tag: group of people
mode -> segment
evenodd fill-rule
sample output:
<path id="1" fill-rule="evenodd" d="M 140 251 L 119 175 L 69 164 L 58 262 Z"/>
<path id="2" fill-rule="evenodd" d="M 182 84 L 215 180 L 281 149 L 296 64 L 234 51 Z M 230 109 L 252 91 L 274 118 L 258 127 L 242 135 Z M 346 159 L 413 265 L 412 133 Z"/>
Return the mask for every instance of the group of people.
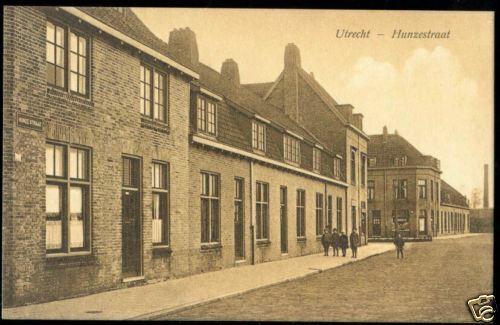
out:
<path id="1" fill-rule="evenodd" d="M 342 231 L 338 233 L 337 229 L 333 229 L 333 232 L 330 232 L 330 228 L 327 226 L 324 230 L 321 240 L 324 250 L 324 255 L 329 257 L 329 250 L 330 246 L 333 247 L 333 256 L 339 256 L 339 247 L 342 252 L 342 256 L 345 258 L 348 246 L 350 246 L 352 253 L 352 258 L 357 258 L 357 248 L 359 245 L 359 236 L 356 231 L 356 228 L 353 229 L 348 239 L 347 235 Z"/>

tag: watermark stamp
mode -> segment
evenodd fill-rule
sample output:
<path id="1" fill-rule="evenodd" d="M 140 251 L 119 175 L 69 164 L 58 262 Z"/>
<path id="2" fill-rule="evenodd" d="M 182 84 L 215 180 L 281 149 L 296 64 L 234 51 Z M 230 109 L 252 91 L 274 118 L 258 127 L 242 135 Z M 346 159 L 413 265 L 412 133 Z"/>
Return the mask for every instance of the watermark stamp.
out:
<path id="1" fill-rule="evenodd" d="M 497 309 L 496 301 L 494 295 L 481 295 L 478 297 L 473 299 L 469 299 L 467 303 L 474 319 L 478 322 L 480 321 L 485 322 L 492 322 Z"/>

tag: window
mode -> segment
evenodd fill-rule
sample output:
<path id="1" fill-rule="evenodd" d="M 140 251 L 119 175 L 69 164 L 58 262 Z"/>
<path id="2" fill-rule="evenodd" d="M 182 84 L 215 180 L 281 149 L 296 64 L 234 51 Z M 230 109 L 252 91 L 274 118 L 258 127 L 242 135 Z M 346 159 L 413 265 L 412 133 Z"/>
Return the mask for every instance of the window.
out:
<path id="1" fill-rule="evenodd" d="M 48 84 L 55 87 L 67 90 L 69 84 L 69 90 L 73 93 L 81 95 L 87 95 L 88 91 L 89 60 L 88 59 L 88 39 L 79 33 L 56 23 L 47 20 L 46 41 L 46 75 Z M 68 44 L 68 34 L 69 36 L 69 47 Z M 69 68 L 69 77 L 68 74 L 68 66 Z"/>
<path id="2" fill-rule="evenodd" d="M 168 198 L 169 200 L 168 191 L 169 187 L 168 170 L 168 163 L 153 162 L 152 167 L 152 241 L 154 245 L 169 245 L 169 215 Z"/>
<path id="3" fill-rule="evenodd" d="M 358 228 L 357 227 L 356 210 L 356 206 L 351 206 L 351 213 L 352 229 Z"/>
<path id="4" fill-rule="evenodd" d="M 91 249 L 89 244 L 90 238 L 90 185 L 89 150 L 77 147 L 52 143 L 46 143 L 46 247 L 47 253 L 65 253 Z"/>
<path id="5" fill-rule="evenodd" d="M 362 154 L 361 157 L 361 185 L 364 187 L 366 184 L 366 155 Z"/>
<path id="6" fill-rule="evenodd" d="M 269 185 L 266 183 L 260 182 L 256 182 L 256 240 L 269 240 L 268 231 L 269 199 L 269 195 L 268 191 Z"/>
<path id="7" fill-rule="evenodd" d="M 316 235 L 322 235 L 324 227 L 323 224 L 323 194 L 321 193 L 316 193 L 316 206 L 315 210 L 316 214 Z"/>
<path id="8" fill-rule="evenodd" d="M 433 187 L 434 183 L 432 179 L 430 182 L 430 187 L 431 201 L 434 201 L 434 185 Z"/>
<path id="9" fill-rule="evenodd" d="M 142 115 L 165 123 L 167 122 L 166 103 L 166 76 L 152 68 L 142 65 L 140 67 L 140 111 Z"/>
<path id="10" fill-rule="evenodd" d="M 254 121 L 252 121 L 252 147 L 257 150 L 264 151 L 262 152 L 266 151 L 266 128 L 264 124 Z"/>
<path id="11" fill-rule="evenodd" d="M 436 199 L 439 203 L 439 184 L 436 180 L 435 186 L 436 190 Z"/>
<path id="12" fill-rule="evenodd" d="M 426 228 L 427 210 L 422 209 L 420 210 L 419 219 L 419 233 L 421 233 L 421 234 L 426 232 Z"/>
<path id="13" fill-rule="evenodd" d="M 405 166 L 407 161 L 407 156 L 404 156 L 400 157 L 395 157 L 394 160 L 394 165 L 397 166 Z"/>
<path id="14" fill-rule="evenodd" d="M 327 220 L 328 226 L 330 230 L 332 229 L 333 221 L 333 199 L 332 195 L 328 195 L 327 202 Z"/>
<path id="15" fill-rule="evenodd" d="M 296 163 L 300 163 L 300 141 L 297 139 L 287 135 L 284 135 L 284 159 L 291 162 Z"/>
<path id="16" fill-rule="evenodd" d="M 351 182 L 354 186 L 356 183 L 356 151 L 358 151 L 354 148 L 351 148 L 351 155 L 350 164 Z"/>
<path id="17" fill-rule="evenodd" d="M 334 177 L 339 178 L 340 176 L 340 158 L 336 157 L 333 160 L 333 169 Z"/>
<path id="18" fill-rule="evenodd" d="M 306 236 L 305 227 L 306 226 L 305 219 L 305 191 L 300 189 L 298 190 L 297 191 L 297 200 L 296 204 L 297 218 L 297 237 L 299 238 L 303 238 Z"/>
<path id="19" fill-rule="evenodd" d="M 427 181 L 422 179 L 419 179 L 418 182 L 418 188 L 419 198 L 422 199 L 427 199 Z"/>
<path id="20" fill-rule="evenodd" d="M 393 180 L 393 198 L 396 199 L 406 199 L 407 197 L 407 180 Z"/>
<path id="21" fill-rule="evenodd" d="M 287 253 L 288 251 L 288 231 L 287 208 L 287 189 L 285 186 L 281 186 L 280 189 L 280 224 L 281 248 L 281 252 L 283 253 Z"/>
<path id="22" fill-rule="evenodd" d="M 217 174 L 202 172 L 201 175 L 201 240 L 202 244 L 214 243 L 218 243 L 220 239 L 220 235 L 219 228 L 220 230 L 219 207 L 219 177 Z"/>
<path id="23" fill-rule="evenodd" d="M 336 203 L 337 205 L 337 227 L 339 232 L 342 231 L 342 199 L 341 197 L 337 197 Z"/>
<path id="24" fill-rule="evenodd" d="M 321 153 L 320 149 L 314 148 L 313 149 L 313 170 L 317 172 L 320 172 L 321 168 Z"/>
<path id="25" fill-rule="evenodd" d="M 373 167 L 376 166 L 376 158 L 369 158 L 369 159 L 368 163 L 369 167 Z"/>
<path id="26" fill-rule="evenodd" d="M 373 180 L 369 180 L 367 186 L 367 194 L 368 198 L 367 198 L 369 201 L 374 200 L 375 182 Z"/>
<path id="27" fill-rule="evenodd" d="M 245 260 L 244 237 L 245 232 L 244 227 L 244 179 L 237 177 L 234 180 L 235 189 L 234 196 L 234 233 L 235 257 L 239 260 Z"/>
<path id="28" fill-rule="evenodd" d="M 212 135 L 216 135 L 216 105 L 213 101 L 201 96 L 197 96 L 197 129 L 198 131 Z"/>

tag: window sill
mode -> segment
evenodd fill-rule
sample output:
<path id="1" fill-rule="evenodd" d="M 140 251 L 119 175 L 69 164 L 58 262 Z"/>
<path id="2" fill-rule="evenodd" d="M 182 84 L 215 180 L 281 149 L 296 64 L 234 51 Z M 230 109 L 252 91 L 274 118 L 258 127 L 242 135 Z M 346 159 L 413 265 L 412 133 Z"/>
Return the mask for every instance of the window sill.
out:
<path id="1" fill-rule="evenodd" d="M 291 161 L 287 159 L 284 159 L 284 162 L 290 165 L 300 168 L 300 163 Z"/>
<path id="2" fill-rule="evenodd" d="M 200 252 L 201 252 L 220 251 L 222 247 L 223 246 L 219 243 L 215 243 L 211 244 L 202 244 L 200 248 Z"/>
<path id="3" fill-rule="evenodd" d="M 79 104 L 88 108 L 93 108 L 94 106 L 94 102 L 89 99 L 89 98 L 82 96 L 60 89 L 55 88 L 48 85 L 46 94 L 50 97 L 58 98 L 67 100 L 73 103 Z"/>
<path id="4" fill-rule="evenodd" d="M 78 266 L 93 265 L 98 263 L 94 255 L 90 252 L 76 252 L 72 253 L 62 253 L 46 254 L 46 267 L 67 267 Z"/>
<path id="5" fill-rule="evenodd" d="M 316 240 L 319 241 L 322 239 L 322 235 L 316 235 Z"/>
<path id="6" fill-rule="evenodd" d="M 164 133 L 168 134 L 170 131 L 169 126 L 167 123 L 156 120 L 153 119 L 145 116 L 141 116 L 141 127 L 144 128 L 152 130 L 157 132 Z"/>
<path id="7" fill-rule="evenodd" d="M 305 243 L 307 240 L 307 238 L 305 237 L 297 237 L 297 242 L 300 243 Z"/>
<path id="8" fill-rule="evenodd" d="M 152 250 L 153 248 L 153 255 L 158 256 L 170 256 L 172 253 L 172 249 L 167 245 L 153 245 Z"/>
<path id="9" fill-rule="evenodd" d="M 272 242 L 268 239 L 263 239 L 259 240 L 256 240 L 256 245 L 262 247 L 269 246 L 271 243 Z"/>
<path id="10" fill-rule="evenodd" d="M 266 156 L 266 152 L 258 149 L 252 148 L 252 152 L 254 153 L 262 156 Z"/>
<path id="11" fill-rule="evenodd" d="M 209 134 L 205 132 L 201 131 L 195 130 L 195 134 L 200 137 L 210 140 L 217 141 L 217 139 L 216 135 Z"/>

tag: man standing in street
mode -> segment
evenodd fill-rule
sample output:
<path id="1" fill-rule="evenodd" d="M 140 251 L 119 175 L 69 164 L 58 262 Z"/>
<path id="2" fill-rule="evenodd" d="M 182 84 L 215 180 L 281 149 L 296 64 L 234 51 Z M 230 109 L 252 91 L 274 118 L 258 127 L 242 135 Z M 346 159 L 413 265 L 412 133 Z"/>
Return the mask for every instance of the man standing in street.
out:
<path id="1" fill-rule="evenodd" d="M 356 228 L 353 228 L 352 232 L 350 236 L 350 245 L 352 252 L 352 258 L 357 258 L 357 249 L 359 242 L 359 236 L 356 231 Z"/>
<path id="2" fill-rule="evenodd" d="M 339 244 L 342 251 L 343 257 L 347 256 L 346 255 L 346 252 L 348 244 L 348 239 L 347 235 L 343 232 L 342 232 L 339 239 Z"/>
<path id="3" fill-rule="evenodd" d="M 332 238 L 332 233 L 331 235 L 328 225 L 327 228 L 326 226 L 322 235 L 321 241 L 324 248 L 324 256 L 328 256 L 328 253 Z"/>
<path id="4" fill-rule="evenodd" d="M 332 240 L 331 244 L 333 249 L 333 256 L 339 256 L 339 240 L 340 238 L 336 228 L 334 230 L 333 228 Z"/>
<path id="5" fill-rule="evenodd" d="M 404 256 L 403 253 L 404 241 L 400 233 L 398 233 L 394 241 L 394 243 L 396 247 L 397 255 L 398 260 L 400 255 L 401 253 L 401 257 L 403 260 Z"/>

